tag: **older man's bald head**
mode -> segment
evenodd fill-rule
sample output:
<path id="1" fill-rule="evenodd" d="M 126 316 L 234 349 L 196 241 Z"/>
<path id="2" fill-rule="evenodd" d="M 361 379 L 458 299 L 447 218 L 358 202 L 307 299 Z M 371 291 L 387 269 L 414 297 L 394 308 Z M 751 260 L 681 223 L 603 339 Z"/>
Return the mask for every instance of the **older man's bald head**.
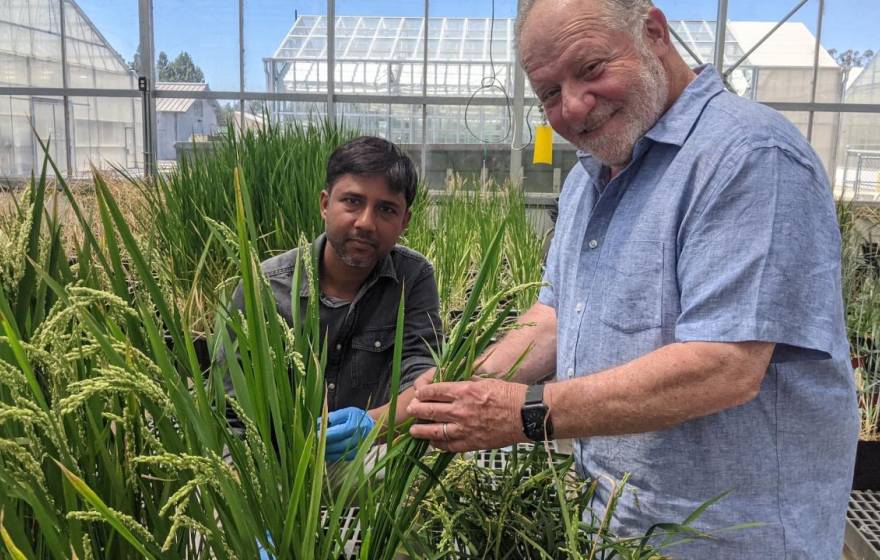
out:
<path id="1" fill-rule="evenodd" d="M 544 0 L 520 0 L 518 14 L 515 27 L 515 36 L 517 45 L 519 45 L 522 29 L 531 12 L 536 6 L 544 4 L 555 9 L 560 9 L 564 3 L 569 8 L 576 8 L 577 4 L 589 4 L 602 6 L 603 16 L 606 25 L 612 28 L 629 31 L 633 33 L 637 31 L 640 24 L 653 5 L 652 0 L 569 0 L 548 2 Z"/>

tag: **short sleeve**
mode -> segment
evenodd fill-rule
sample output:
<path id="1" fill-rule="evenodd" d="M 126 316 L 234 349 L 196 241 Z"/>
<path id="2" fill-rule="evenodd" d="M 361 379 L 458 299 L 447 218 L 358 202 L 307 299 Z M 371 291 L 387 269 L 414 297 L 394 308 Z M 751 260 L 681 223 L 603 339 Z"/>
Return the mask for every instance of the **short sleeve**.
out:
<path id="1" fill-rule="evenodd" d="M 824 173 L 780 147 L 755 148 L 744 153 L 706 197 L 704 202 L 683 221 L 679 241 L 680 254 L 677 264 L 681 310 L 675 329 L 676 340 L 740 342 L 751 340 L 777 343 L 774 362 L 829 358 L 834 350 L 843 322 L 840 276 L 840 237 L 833 200 L 827 183 L 819 174 Z"/>
<path id="2" fill-rule="evenodd" d="M 557 237 L 554 229 L 554 236 L 551 241 L 550 246 L 546 260 L 542 279 L 544 284 L 539 291 L 538 300 L 541 303 L 555 309 L 557 306 L 557 296 L 554 288 L 558 274 L 558 256 L 559 250 L 558 248 Z"/>

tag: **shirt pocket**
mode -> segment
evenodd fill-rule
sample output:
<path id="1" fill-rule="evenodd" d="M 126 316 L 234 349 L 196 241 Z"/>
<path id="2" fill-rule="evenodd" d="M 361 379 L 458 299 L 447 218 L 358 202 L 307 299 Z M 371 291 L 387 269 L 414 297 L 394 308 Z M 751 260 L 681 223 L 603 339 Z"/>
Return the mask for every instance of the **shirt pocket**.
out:
<path id="1" fill-rule="evenodd" d="M 635 241 L 628 243 L 624 251 L 616 255 L 614 262 L 602 264 L 599 271 L 603 279 L 603 288 L 600 319 L 606 325 L 622 332 L 631 333 L 662 326 L 663 242 L 649 241 Z"/>
<path id="2" fill-rule="evenodd" d="M 381 383 L 387 385 L 389 381 L 395 330 L 394 326 L 370 328 L 353 336 L 351 342 L 353 357 L 353 382 L 356 387 L 377 387 Z"/>

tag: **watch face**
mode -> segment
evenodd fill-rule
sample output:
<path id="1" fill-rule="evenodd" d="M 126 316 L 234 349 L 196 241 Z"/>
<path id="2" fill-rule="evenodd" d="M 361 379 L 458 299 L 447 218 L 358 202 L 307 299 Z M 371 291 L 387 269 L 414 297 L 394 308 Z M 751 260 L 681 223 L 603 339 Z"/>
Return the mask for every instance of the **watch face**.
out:
<path id="1" fill-rule="evenodd" d="M 545 438 L 545 429 L 544 422 L 547 410 L 544 405 L 536 405 L 534 406 L 526 406 L 521 409 L 523 425 L 523 431 L 526 436 L 535 441 L 543 441 Z"/>

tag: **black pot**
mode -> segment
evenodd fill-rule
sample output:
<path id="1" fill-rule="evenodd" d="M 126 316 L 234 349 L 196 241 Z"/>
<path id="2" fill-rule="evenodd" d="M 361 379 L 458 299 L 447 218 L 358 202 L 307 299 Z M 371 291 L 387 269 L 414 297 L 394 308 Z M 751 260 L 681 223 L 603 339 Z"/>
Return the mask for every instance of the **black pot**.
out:
<path id="1" fill-rule="evenodd" d="M 871 490 L 880 491 L 880 441 L 863 441 L 859 440 L 858 444 L 853 483 L 853 490 Z"/>

